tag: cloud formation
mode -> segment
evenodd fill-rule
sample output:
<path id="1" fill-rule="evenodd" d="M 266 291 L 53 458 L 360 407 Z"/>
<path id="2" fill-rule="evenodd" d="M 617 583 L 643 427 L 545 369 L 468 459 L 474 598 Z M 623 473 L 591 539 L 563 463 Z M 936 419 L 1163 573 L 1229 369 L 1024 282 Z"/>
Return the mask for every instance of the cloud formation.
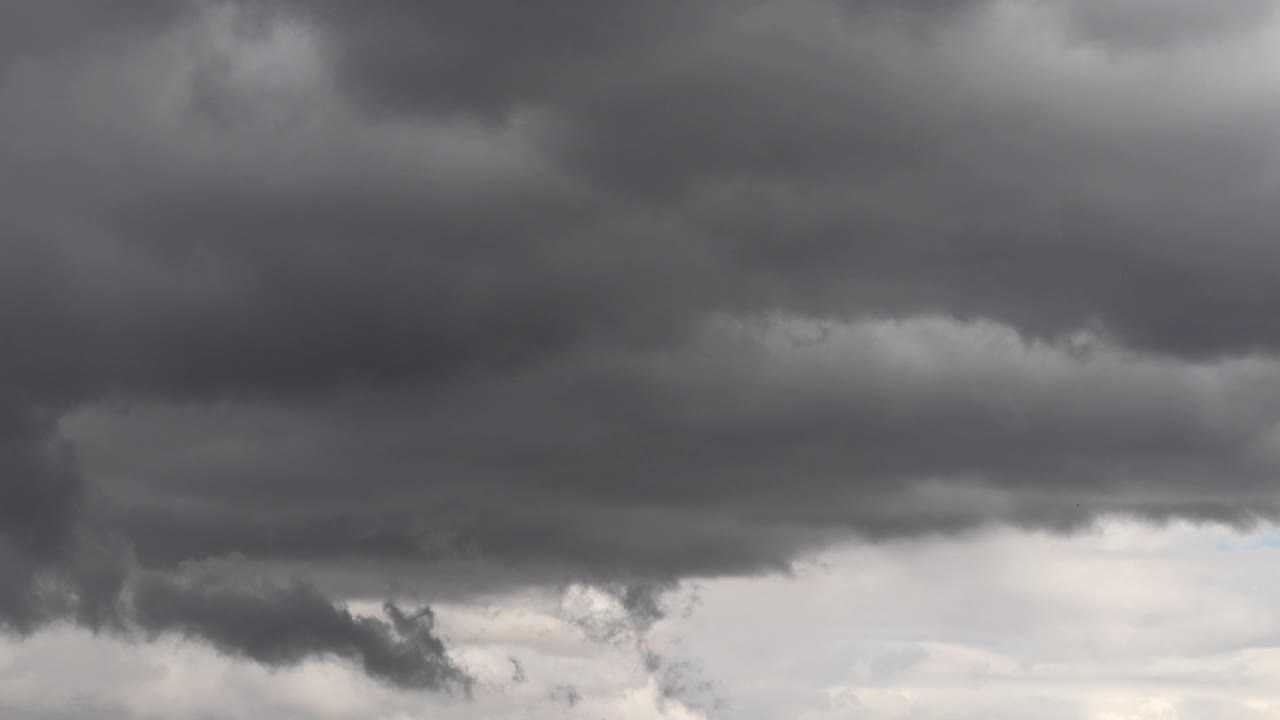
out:
<path id="1" fill-rule="evenodd" d="M 0 329 L 9 340 L 0 362 L 0 567 L 17 580 L 0 591 L 0 622 L 22 633 L 70 613 L 93 628 L 106 622 L 97 605 L 50 600 L 46 577 L 110 605 L 134 595 L 126 625 L 196 636 L 230 653 L 269 663 L 337 653 L 390 683 L 434 688 L 464 680 L 423 614 L 361 619 L 302 584 L 259 593 L 236 585 L 263 570 L 303 575 L 343 598 L 414 592 L 453 598 L 532 584 L 662 589 L 678 578 L 785 568 L 797 553 L 852 536 L 876 539 L 962 532 L 994 523 L 1073 531 L 1108 513 L 1245 523 L 1274 515 L 1280 412 L 1274 211 L 1276 127 L 1273 3 L 1022 2 L 549 2 L 278 2 L 266 3 L 9 4 L 1 12 L 0 135 Z M 187 568 L 219 566 L 220 587 L 191 584 Z M 641 615 L 656 608 L 645 594 L 620 596 Z"/>

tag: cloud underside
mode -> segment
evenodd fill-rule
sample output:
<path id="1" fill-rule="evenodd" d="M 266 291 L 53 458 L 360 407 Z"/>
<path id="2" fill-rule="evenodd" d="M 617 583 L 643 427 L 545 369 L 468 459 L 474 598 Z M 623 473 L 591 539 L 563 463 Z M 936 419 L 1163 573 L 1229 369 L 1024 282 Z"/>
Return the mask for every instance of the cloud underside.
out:
<path id="1" fill-rule="evenodd" d="M 997 523 L 1067 532 L 1107 513 L 1245 523 L 1275 514 L 1274 473 L 1280 460 L 1275 158 L 1277 118 L 1270 3 L 1116 2 L 791 2 L 492 2 L 122 3 L 117 10 L 56 11 L 22 1 L 0 9 L 0 331 L 0 562 L 18 580 L 0 591 L 0 620 L 23 631 L 63 614 L 126 633 L 180 632 L 268 664 L 325 652 L 351 658 L 385 681 L 426 688 L 466 683 L 424 615 L 354 616 L 307 586 L 213 588 L 177 574 L 198 565 L 241 576 L 266 569 L 304 570 L 346 597 L 426 587 L 439 597 L 528 584 L 637 582 L 763 571 L 834 540 L 953 533 Z M 264 618 L 299 618 L 274 637 L 244 632 Z"/>

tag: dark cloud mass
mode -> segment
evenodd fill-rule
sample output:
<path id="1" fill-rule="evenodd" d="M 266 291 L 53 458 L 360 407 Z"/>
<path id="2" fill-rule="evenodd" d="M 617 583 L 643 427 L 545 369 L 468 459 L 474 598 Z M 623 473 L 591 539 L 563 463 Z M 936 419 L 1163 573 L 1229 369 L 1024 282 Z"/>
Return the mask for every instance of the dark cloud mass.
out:
<path id="1" fill-rule="evenodd" d="M 427 608 L 408 614 L 389 601 L 384 608 L 390 622 L 351 615 L 304 585 L 261 590 L 223 589 L 152 576 L 142 579 L 132 590 L 133 617 L 145 632 L 177 632 L 210 642 L 220 650 L 271 665 L 294 664 L 312 655 L 331 654 L 354 659 L 367 674 L 405 688 L 441 689 L 450 687 L 469 688 L 470 679 L 449 661 L 442 641 L 433 634 L 433 616 Z"/>
<path id="2" fill-rule="evenodd" d="M 424 612 L 358 617 L 333 600 L 412 594 L 447 600 L 514 586 L 588 582 L 608 589 L 639 622 L 659 616 L 658 595 L 681 577 L 783 569 L 797 554 L 835 540 L 957 533 L 995 522 L 1067 532 L 1109 513 L 1243 523 L 1274 515 L 1280 451 L 1280 250 L 1275 209 L 1277 120 L 1273 2 L 842 2 L 838 0 L 673 2 L 215 2 L 7 3 L 0 11 L 0 573 L 0 623 L 23 634 L 62 618 L 123 635 L 181 634 L 267 665 L 337 655 L 389 684 L 436 689 L 468 685 Z M 263 587 L 246 580 L 266 571 L 312 581 Z"/>

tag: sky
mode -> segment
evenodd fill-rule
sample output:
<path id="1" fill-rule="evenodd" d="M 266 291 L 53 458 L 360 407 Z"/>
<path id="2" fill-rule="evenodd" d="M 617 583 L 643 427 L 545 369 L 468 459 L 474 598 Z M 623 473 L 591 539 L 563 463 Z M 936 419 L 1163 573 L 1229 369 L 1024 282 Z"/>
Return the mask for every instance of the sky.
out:
<path id="1" fill-rule="evenodd" d="M 1267 575 L 1280 549 L 1280 269 L 1280 4 L 1269 0 L 594 0 L 255 0 L 13 0 L 0 4 L 0 591 L 0 714 L 22 720 L 311 718 L 960 719 L 1182 720 L 1279 718 L 1280 587 Z"/>

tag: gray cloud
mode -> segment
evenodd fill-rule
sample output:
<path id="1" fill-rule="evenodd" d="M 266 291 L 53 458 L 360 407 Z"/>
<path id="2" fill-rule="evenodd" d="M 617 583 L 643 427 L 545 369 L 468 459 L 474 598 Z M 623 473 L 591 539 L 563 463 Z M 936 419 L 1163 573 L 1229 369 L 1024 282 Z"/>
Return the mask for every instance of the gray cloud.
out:
<path id="1" fill-rule="evenodd" d="M 783 568 L 799 552 L 850 534 L 878 538 L 963 531 L 994 522 L 1071 531 L 1108 512 L 1246 523 L 1275 513 L 1277 345 L 1274 173 L 1277 115 L 1263 34 L 1270 3 L 1231 6 L 1053 3 L 844 3 L 623 3 L 307 3 L 122 6 L 121 12 L 10 8 L 32 38 L 57 38 L 6 56 L 0 81 L 0 329 L 13 340 L 0 362 L 0 562 L 20 580 L 0 593 L 0 618 L 22 632 L 51 619 L 49 601 L 34 594 L 43 573 L 73 575 L 90 596 L 142 592 L 137 623 L 196 635 L 231 653 L 271 663 L 319 652 L 347 656 L 389 682 L 435 687 L 451 676 L 437 639 L 410 615 L 371 625 L 307 590 L 264 595 L 188 585 L 164 574 L 191 563 L 218 562 L 359 577 L 343 594 L 381 595 L 392 582 L 461 595 L 496 586 L 588 580 L 608 587 L 665 588 L 674 578 Z M 119 534 L 143 567 L 132 581 L 75 548 L 77 535 Z M 110 623 L 92 602 L 75 611 L 91 627 Z M 620 598 L 639 615 L 653 610 L 644 593 Z M 484 580 L 455 583 L 463 566 Z"/>
<path id="2" fill-rule="evenodd" d="M 370 676 L 405 688 L 470 690 L 470 678 L 450 661 L 442 641 L 433 634 L 433 615 L 428 607 L 408 614 L 390 601 L 384 607 L 390 621 L 358 616 L 336 606 L 309 587 L 298 585 L 282 588 L 251 589 L 210 587 L 206 584 L 174 581 L 160 576 L 146 576 L 131 588 L 132 620 L 143 632 L 177 632 L 208 643 L 228 654 L 240 655 L 268 665 L 294 664 L 314 656 L 327 654 L 354 660 Z"/>
<path id="3" fill-rule="evenodd" d="M 549 698 L 552 702 L 562 704 L 570 708 L 575 708 L 581 701 L 581 696 L 578 690 L 572 684 L 561 684 L 553 688 L 549 694 Z"/>
<path id="4" fill-rule="evenodd" d="M 95 3 L 73 3 L 54 5 L 33 0 L 12 0 L 0 8 L 0 66 L 66 52 L 74 53 L 88 46 L 99 48 L 117 41 L 148 40 L 148 34 L 160 31 L 180 19 L 193 5 L 183 0 L 125 0 L 108 5 Z"/>
<path id="5" fill-rule="evenodd" d="M 418 3 L 399 0 L 382 0 L 357 7 L 344 2 L 285 2 L 281 4 L 318 25 L 336 46 L 338 78 L 362 100 L 393 110 L 425 110 L 447 113 L 477 113 L 494 119 L 523 103 L 543 101 L 609 79 L 609 70 L 647 61 L 654 49 L 711 28 L 710 24 L 744 3 L 720 0 L 694 4 L 663 0 L 643 5 L 613 0 L 585 5 L 567 0 L 555 0 L 535 6 L 490 0 L 465 6 L 434 0 Z"/>
<path id="6" fill-rule="evenodd" d="M 399 688 L 471 693 L 472 678 L 453 662 L 443 641 L 434 634 L 434 616 L 427 606 L 409 613 L 390 601 L 383 605 L 387 620 L 356 615 L 329 600 L 308 585 L 298 582 L 285 586 L 224 581 L 213 577 L 181 577 L 131 568 L 125 549 L 108 545 L 82 548 L 67 564 L 38 563 L 19 555 L 17 568 L 3 565 L 8 579 L 0 610 L 0 627 L 26 635 L 54 621 L 69 619 L 95 631 L 132 639 L 176 635 L 207 644 L 227 655 L 246 658 L 271 667 L 291 666 L 316 657 L 334 657 L 354 663 L 373 678 Z"/>
<path id="7" fill-rule="evenodd" d="M 1242 2 L 1219 4 L 1198 3 L 1190 1 L 1156 2 L 1149 0 L 1125 0 L 1109 3 L 1093 3 L 1082 0 L 1064 3 L 1071 29 L 1084 39 L 1111 50 L 1126 51 L 1146 51 L 1229 42 L 1243 34 L 1265 27 L 1277 7 L 1271 0 L 1246 0 Z"/>
<path id="8" fill-rule="evenodd" d="M 0 487 L 0 542 L 7 541 L 20 551 L 44 558 L 55 555 L 62 551 L 73 527 L 75 506 L 80 490 L 80 482 L 69 460 L 69 448 L 51 438 L 52 418 L 31 417 L 36 414 L 22 408 L 0 415 L 0 474 L 10 479 Z"/>
<path id="9" fill-rule="evenodd" d="M 794 552 L 848 532 L 877 537 L 964 530 L 995 520 L 1066 529 L 1081 527 L 1097 512 L 1134 512 L 1152 517 L 1179 515 L 1242 522 L 1275 511 L 1268 481 L 1277 461 L 1270 426 L 1280 399 L 1268 390 L 1280 370 L 1262 358 L 1193 365 L 1080 345 L 1074 349 L 1026 343 L 1005 327 L 936 320 L 833 326 L 819 343 L 819 326 L 799 321 L 713 327 L 687 352 L 593 357 L 500 382 L 491 379 L 409 394 L 402 388 L 285 410 L 275 404 L 207 410 L 168 406 L 135 407 L 127 416 L 101 407 L 68 420 L 65 430 L 119 504 L 97 508 L 131 529 L 144 561 L 164 565 L 230 553 L 312 565 L 351 553 L 413 567 L 417 579 L 450 572 L 469 557 L 490 571 L 524 583 L 532 572 L 554 580 L 587 576 L 602 582 L 783 567 Z M 158 442 L 171 451 L 149 455 L 140 448 Z M 359 477 L 359 496 L 346 490 Z"/>

